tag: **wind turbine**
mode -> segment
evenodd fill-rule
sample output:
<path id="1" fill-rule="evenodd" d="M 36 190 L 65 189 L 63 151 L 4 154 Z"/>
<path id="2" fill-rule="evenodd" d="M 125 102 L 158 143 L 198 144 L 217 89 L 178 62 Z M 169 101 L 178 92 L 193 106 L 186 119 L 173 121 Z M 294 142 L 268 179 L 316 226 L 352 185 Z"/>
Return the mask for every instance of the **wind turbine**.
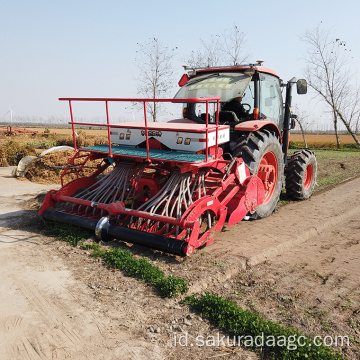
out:
<path id="1" fill-rule="evenodd" d="M 10 113 L 10 125 L 12 124 L 13 114 L 17 115 L 16 114 L 16 112 L 12 110 L 10 106 L 9 107 L 9 111 L 4 114 L 2 118 L 3 119 L 6 115 Z"/>

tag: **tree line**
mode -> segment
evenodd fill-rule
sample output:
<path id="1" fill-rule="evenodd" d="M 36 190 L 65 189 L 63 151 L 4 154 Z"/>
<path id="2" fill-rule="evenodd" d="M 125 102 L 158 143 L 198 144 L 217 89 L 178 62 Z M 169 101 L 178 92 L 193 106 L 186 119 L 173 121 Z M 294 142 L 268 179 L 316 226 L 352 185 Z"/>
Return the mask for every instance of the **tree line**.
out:
<path id="1" fill-rule="evenodd" d="M 351 49 L 347 46 L 346 42 L 338 37 L 334 37 L 332 29 L 326 29 L 320 24 L 314 29 L 308 29 L 300 37 L 307 47 L 304 59 L 304 74 L 309 86 L 314 90 L 315 97 L 323 104 L 331 117 L 338 147 L 340 148 L 339 123 L 343 124 L 360 149 L 360 142 L 356 135 L 360 130 L 360 103 L 359 99 L 360 89 L 356 82 L 357 74 L 351 71 L 350 61 L 351 57 Z M 137 90 L 139 95 L 148 98 L 162 98 L 168 95 L 174 84 L 173 73 L 173 62 L 177 54 L 177 47 L 170 47 L 154 37 L 142 43 L 138 43 L 137 55 L 135 61 L 139 70 L 138 85 Z M 246 43 L 246 34 L 235 25 L 219 34 L 212 35 L 209 40 L 200 40 L 200 48 L 191 51 L 183 61 L 191 68 L 222 66 L 229 66 L 246 63 L 250 56 Z M 147 103 L 148 111 L 153 120 L 156 121 L 162 105 L 158 103 Z M 301 126 L 301 116 L 297 119 Z"/>

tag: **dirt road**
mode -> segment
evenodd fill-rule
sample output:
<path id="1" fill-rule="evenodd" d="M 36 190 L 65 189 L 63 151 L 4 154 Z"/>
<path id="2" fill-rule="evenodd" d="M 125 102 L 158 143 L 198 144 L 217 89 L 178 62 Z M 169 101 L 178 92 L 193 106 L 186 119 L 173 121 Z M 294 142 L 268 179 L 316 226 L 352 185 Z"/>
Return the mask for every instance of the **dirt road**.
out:
<path id="1" fill-rule="evenodd" d="M 28 196 L 23 203 L 20 196 L 1 196 L 0 231 L 0 269 L 2 276 L 0 287 L 0 359 L 178 359 L 182 358 L 205 359 L 216 357 L 231 359 L 257 359 L 261 356 L 239 348 L 180 346 L 174 342 L 175 336 L 185 335 L 194 338 L 198 335 L 216 335 L 219 330 L 179 303 L 179 299 L 160 299 L 152 288 L 117 271 L 112 271 L 84 251 L 41 235 L 34 224 L 34 211 L 29 206 Z M 207 291 L 228 297 L 238 302 L 240 306 L 257 310 L 269 319 L 293 325 L 308 335 L 347 335 L 351 337 L 350 346 L 341 346 L 342 351 L 351 359 L 359 358 L 360 300 L 360 223 L 360 178 L 315 196 L 307 202 L 292 203 L 282 207 L 269 218 L 254 222 L 242 222 L 218 234 L 213 244 L 188 258 L 179 258 L 165 255 L 136 246 L 119 245 L 130 249 L 136 255 L 145 256 L 166 273 L 186 278 L 190 284 L 190 291 L 200 293 Z"/>
<path id="2" fill-rule="evenodd" d="M 205 250 L 216 252 L 217 256 L 234 256 L 245 257 L 247 265 L 254 265 L 272 258 L 278 254 L 293 254 L 295 248 L 303 243 L 308 242 L 316 246 L 320 236 L 333 246 L 337 244 L 333 238 L 335 233 L 341 233 L 342 238 L 360 238 L 354 227 L 355 220 L 360 220 L 360 177 L 333 189 L 317 195 L 304 202 L 294 202 L 281 208 L 269 217 L 258 222 L 250 221 L 240 223 L 219 234 L 212 247 Z M 308 253 L 307 258 L 310 262 L 312 254 Z"/>
<path id="3" fill-rule="evenodd" d="M 38 236 L 17 231 L 9 231 L 1 234 L 0 239 L 1 249 L 0 258 L 2 278 L 0 285 L 0 300 L 2 305 L 0 309 L 0 359 L 115 359 L 119 358 L 126 359 L 147 359 L 156 354 L 162 359 L 161 352 L 159 348 L 129 333 L 123 329 L 116 328 L 111 318 L 104 316 L 95 309 L 89 309 L 87 302 L 92 301 L 91 290 L 88 285 L 74 279 L 72 271 L 62 260 L 44 250 L 44 242 Z"/>

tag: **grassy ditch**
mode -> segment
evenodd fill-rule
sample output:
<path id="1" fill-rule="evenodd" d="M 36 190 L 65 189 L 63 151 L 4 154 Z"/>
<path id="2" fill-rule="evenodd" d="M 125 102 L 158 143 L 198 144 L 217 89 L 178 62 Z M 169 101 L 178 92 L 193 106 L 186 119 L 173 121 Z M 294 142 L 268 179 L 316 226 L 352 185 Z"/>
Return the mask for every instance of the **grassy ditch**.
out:
<path id="1" fill-rule="evenodd" d="M 320 150 L 316 150 L 315 153 L 318 163 L 318 170 L 317 185 L 315 191 L 316 192 L 344 181 L 360 175 L 360 151 Z"/>
<path id="2" fill-rule="evenodd" d="M 316 156 L 318 164 L 318 168 L 316 185 L 314 191 L 315 194 L 340 183 L 358 176 L 360 176 L 360 151 L 356 150 L 316 149 L 312 149 Z M 279 205 L 287 204 L 289 200 L 284 189 L 281 195 Z M 289 149 L 289 155 L 291 155 L 297 150 Z"/>
<path id="3" fill-rule="evenodd" d="M 328 150 L 332 150 L 337 149 L 337 146 L 335 142 L 329 141 L 309 141 L 307 142 L 309 150 L 319 149 Z M 340 150 L 356 150 L 358 151 L 359 149 L 356 143 L 341 143 L 340 146 Z M 305 145 L 303 141 L 290 141 L 289 145 L 289 149 L 301 149 L 305 148 Z"/>
<path id="4" fill-rule="evenodd" d="M 275 323 L 271 321 L 267 321 L 256 312 L 242 309 L 234 302 L 215 295 L 208 294 L 197 297 L 194 295 L 187 297 L 184 301 L 185 304 L 189 305 L 203 317 L 210 319 L 216 326 L 225 331 L 234 338 L 236 345 L 240 344 L 255 351 L 259 351 L 259 346 L 255 339 L 263 339 L 261 346 L 262 355 L 269 359 L 289 359 L 342 360 L 347 359 L 339 353 L 335 353 L 334 350 L 319 343 L 317 339 L 305 336 L 299 331 L 291 327 L 284 327 L 279 323 Z"/>

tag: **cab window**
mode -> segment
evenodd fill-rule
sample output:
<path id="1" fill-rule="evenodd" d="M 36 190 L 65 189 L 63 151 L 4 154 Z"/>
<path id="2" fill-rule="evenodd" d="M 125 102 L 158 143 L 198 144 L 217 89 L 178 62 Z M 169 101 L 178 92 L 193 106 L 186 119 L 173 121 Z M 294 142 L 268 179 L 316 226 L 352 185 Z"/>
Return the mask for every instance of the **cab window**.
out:
<path id="1" fill-rule="evenodd" d="M 282 128 L 283 116 L 283 106 L 281 90 L 278 78 L 267 74 L 260 74 L 260 113 L 264 115 L 278 125 L 280 129 Z"/>

